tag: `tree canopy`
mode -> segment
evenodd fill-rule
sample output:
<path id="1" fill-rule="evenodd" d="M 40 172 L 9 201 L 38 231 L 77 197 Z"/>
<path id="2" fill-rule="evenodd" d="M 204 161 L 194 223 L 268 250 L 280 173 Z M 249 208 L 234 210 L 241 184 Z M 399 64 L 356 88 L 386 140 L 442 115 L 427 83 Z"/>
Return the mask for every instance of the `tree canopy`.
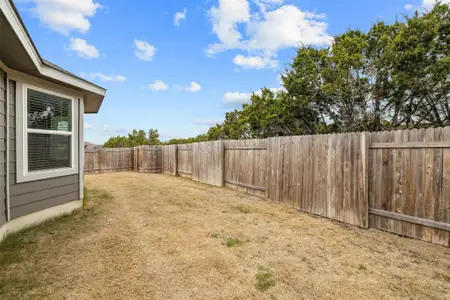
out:
<path id="1" fill-rule="evenodd" d="M 149 129 L 147 134 L 145 130 L 134 130 L 126 136 L 118 136 L 112 137 L 107 140 L 104 145 L 105 148 L 122 148 L 139 146 L 146 145 L 158 145 L 181 144 L 190 143 L 203 141 L 207 141 L 208 139 L 206 135 L 198 135 L 197 137 L 187 138 L 172 139 L 166 142 L 160 141 L 160 137 L 158 129 Z"/>
<path id="2" fill-rule="evenodd" d="M 118 136 L 109 138 L 104 145 L 105 148 L 117 148 L 132 147 L 144 145 L 158 145 L 161 143 L 159 139 L 159 133 L 157 129 L 149 129 L 148 134 L 143 130 L 134 130 L 126 136 Z"/>
<path id="3" fill-rule="evenodd" d="M 213 127 L 206 133 L 209 139 L 231 139 L 262 138 L 275 136 L 364 131 L 373 131 L 450 125 L 450 16 L 449 5 L 435 5 L 432 11 L 421 14 L 417 11 L 413 16 L 389 25 L 382 21 L 376 22 L 367 33 L 357 30 L 350 30 L 336 37 L 330 47 L 320 49 L 309 46 L 301 47 L 297 50 L 297 54 L 282 77 L 283 89 L 276 93 L 264 88 L 261 94 L 253 94 L 250 104 L 244 104 L 241 109 L 227 113 L 224 122 Z"/>
<path id="4" fill-rule="evenodd" d="M 405 16 L 404 20 L 389 24 L 378 20 L 367 33 L 357 30 L 350 30 L 334 38 L 333 42 L 329 47 L 317 48 L 306 46 L 299 47 L 296 55 L 282 76 L 282 88 L 278 93 L 264 87 L 261 93 L 252 95 L 250 103 L 243 104 L 241 108 L 227 113 L 223 122 L 210 128 L 207 133 L 192 138 L 171 140 L 165 144 L 197 142 L 208 140 L 262 138 L 276 136 L 402 129 L 450 125 L 450 10 L 448 4 L 438 4 L 431 11 L 423 13 L 416 12 L 412 17 Z M 105 145 L 133 146 L 137 145 L 160 144 L 158 131 L 150 130 L 149 138 L 143 130 L 138 131 L 134 130 L 128 137 L 113 137 Z"/>

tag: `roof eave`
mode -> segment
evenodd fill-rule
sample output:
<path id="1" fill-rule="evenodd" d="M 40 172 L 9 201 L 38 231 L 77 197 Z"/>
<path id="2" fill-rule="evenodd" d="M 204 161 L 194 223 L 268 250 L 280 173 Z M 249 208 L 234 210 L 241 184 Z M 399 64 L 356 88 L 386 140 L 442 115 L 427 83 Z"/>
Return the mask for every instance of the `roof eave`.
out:
<path id="1" fill-rule="evenodd" d="M 99 110 L 106 93 L 106 89 L 79 77 L 49 62 L 42 59 L 27 30 L 12 0 L 0 0 L 0 8 L 10 24 L 23 47 L 32 61 L 37 71 L 43 76 L 60 82 L 81 90 L 84 91 L 85 97 L 85 105 L 87 113 L 97 113 Z M 93 103 L 88 103 L 89 101 L 93 101 Z"/>

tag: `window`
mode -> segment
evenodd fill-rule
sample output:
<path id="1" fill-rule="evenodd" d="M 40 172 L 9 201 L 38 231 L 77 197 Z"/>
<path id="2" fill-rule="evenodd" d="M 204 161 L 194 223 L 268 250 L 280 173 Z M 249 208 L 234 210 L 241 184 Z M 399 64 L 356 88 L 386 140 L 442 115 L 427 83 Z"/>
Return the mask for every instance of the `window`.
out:
<path id="1" fill-rule="evenodd" d="M 21 122 L 23 127 L 21 148 L 19 147 L 20 141 L 18 141 L 18 161 L 22 156 L 21 167 L 18 163 L 17 181 L 28 181 L 74 174 L 78 172 L 77 147 L 77 139 L 76 135 L 78 123 L 77 120 L 77 103 L 75 98 L 65 95 L 27 85 L 23 85 L 23 104 L 17 108 L 16 113 L 22 112 L 23 119 Z M 21 155 L 19 150 L 23 151 Z"/>

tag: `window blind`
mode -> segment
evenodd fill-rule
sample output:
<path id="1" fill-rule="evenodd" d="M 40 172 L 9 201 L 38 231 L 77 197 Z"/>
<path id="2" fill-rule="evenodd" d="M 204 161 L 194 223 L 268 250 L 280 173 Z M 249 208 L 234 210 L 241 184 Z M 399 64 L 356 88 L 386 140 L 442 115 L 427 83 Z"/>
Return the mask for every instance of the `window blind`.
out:
<path id="1" fill-rule="evenodd" d="M 27 142 L 28 172 L 36 171 L 51 170 L 72 167 L 72 120 L 72 100 L 55 95 L 31 89 L 27 89 Z"/>
<path id="2" fill-rule="evenodd" d="M 62 168 L 71 168 L 71 136 L 58 135 L 34 133 L 28 133 L 28 171 L 48 170 Z"/>
<path id="3" fill-rule="evenodd" d="M 28 89 L 27 113 L 28 117 L 28 128 L 35 129 L 61 131 L 72 131 L 71 104 L 71 100 L 54 95 L 41 92 L 36 90 Z"/>

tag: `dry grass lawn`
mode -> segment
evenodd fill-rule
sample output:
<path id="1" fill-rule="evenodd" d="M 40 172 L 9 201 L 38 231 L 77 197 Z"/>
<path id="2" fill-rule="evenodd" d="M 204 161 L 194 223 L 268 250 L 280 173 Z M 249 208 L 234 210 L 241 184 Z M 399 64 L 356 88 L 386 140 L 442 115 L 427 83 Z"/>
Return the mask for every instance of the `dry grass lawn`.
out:
<path id="1" fill-rule="evenodd" d="M 116 173 L 86 176 L 86 185 L 91 190 L 88 209 L 9 237 L 0 247 L 0 299 L 261 299 L 450 299 L 450 249 L 374 230 L 365 230 L 318 218 L 226 188 L 215 188 L 181 178 L 157 174 Z"/>

